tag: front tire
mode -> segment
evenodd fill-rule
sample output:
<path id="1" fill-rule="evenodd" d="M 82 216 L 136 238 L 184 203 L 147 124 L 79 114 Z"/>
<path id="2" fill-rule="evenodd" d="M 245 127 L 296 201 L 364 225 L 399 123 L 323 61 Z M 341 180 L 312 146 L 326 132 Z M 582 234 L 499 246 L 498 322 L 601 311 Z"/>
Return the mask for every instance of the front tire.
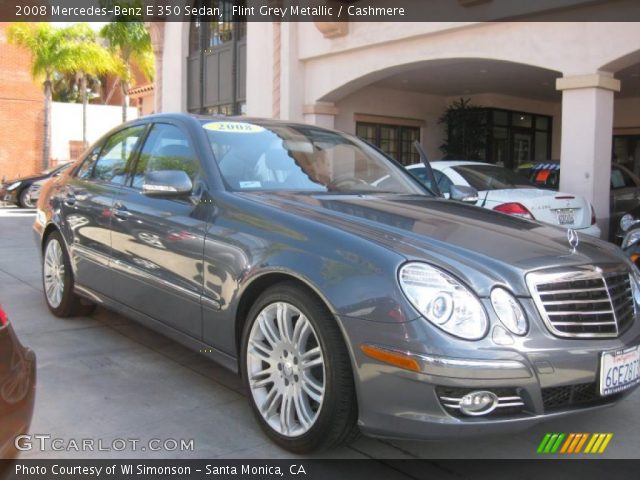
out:
<path id="1" fill-rule="evenodd" d="M 59 232 L 54 231 L 47 237 L 44 250 L 42 274 L 44 292 L 47 306 L 54 315 L 60 318 L 90 314 L 96 306 L 82 299 L 73 291 L 74 283 L 73 275 L 68 254 L 61 236 Z"/>
<path id="2" fill-rule="evenodd" d="M 269 288 L 257 300 L 252 307 L 244 329 L 242 347 L 242 374 L 252 408 L 261 427 L 274 442 L 292 452 L 303 453 L 330 448 L 349 442 L 357 436 L 357 408 L 353 375 L 347 349 L 335 319 L 320 300 L 313 294 L 293 283 L 282 283 Z"/>
<path id="3" fill-rule="evenodd" d="M 35 204 L 31 199 L 29 193 L 29 188 L 27 187 L 22 190 L 19 195 L 18 200 L 18 206 L 22 208 L 35 208 Z"/>

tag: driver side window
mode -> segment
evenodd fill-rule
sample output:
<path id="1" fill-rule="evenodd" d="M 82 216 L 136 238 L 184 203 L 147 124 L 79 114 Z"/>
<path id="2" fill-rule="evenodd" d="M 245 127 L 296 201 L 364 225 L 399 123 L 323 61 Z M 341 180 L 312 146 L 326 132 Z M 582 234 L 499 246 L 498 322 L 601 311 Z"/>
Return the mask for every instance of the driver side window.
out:
<path id="1" fill-rule="evenodd" d="M 166 170 L 178 170 L 183 171 L 188 175 L 192 182 L 200 172 L 199 163 L 188 137 L 178 127 L 168 124 L 155 124 L 148 136 L 142 149 L 138 160 L 133 178 L 132 186 L 139 189 L 143 186 L 145 176 L 150 172 Z"/>

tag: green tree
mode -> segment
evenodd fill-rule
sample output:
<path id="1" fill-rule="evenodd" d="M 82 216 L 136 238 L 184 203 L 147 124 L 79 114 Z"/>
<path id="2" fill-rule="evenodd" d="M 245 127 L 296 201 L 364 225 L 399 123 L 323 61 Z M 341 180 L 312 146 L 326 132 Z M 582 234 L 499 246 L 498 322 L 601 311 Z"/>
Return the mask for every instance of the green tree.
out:
<path id="1" fill-rule="evenodd" d="M 48 23 L 17 23 L 9 26 L 7 33 L 9 42 L 25 49 L 31 54 L 31 73 L 34 80 L 43 82 L 44 96 L 44 112 L 42 165 L 43 171 L 48 168 L 50 152 L 50 134 L 52 87 L 52 81 L 56 72 L 65 73 L 72 72 L 75 67 L 72 48 L 71 49 L 68 29 L 58 29 Z"/>
<path id="2" fill-rule="evenodd" d="M 79 82 L 80 96 L 83 104 L 82 117 L 82 138 L 84 143 L 87 144 L 87 126 L 88 82 L 90 78 L 95 78 L 110 73 L 115 73 L 119 70 L 117 61 L 107 49 L 97 42 L 97 35 L 91 27 L 86 23 L 80 23 L 68 27 L 67 34 L 70 39 L 70 47 L 72 51 L 73 59 L 73 70 Z"/>
<path id="3" fill-rule="evenodd" d="M 445 159 L 476 160 L 484 159 L 487 139 L 487 113 L 485 107 L 472 105 L 469 99 L 460 98 L 449 105 L 439 120 L 439 124 L 444 124 L 446 136 L 445 143 L 439 147 L 443 153 Z"/>
<path id="4" fill-rule="evenodd" d="M 126 122 L 127 114 L 127 107 L 129 103 L 129 90 L 135 79 L 132 72 L 134 64 L 148 80 L 153 80 L 155 73 L 155 62 L 150 34 L 142 21 L 135 21 L 130 18 L 109 23 L 102 28 L 100 35 L 107 40 L 114 55 L 118 60 L 116 75 L 118 76 L 123 97 L 122 112 L 122 120 Z"/>

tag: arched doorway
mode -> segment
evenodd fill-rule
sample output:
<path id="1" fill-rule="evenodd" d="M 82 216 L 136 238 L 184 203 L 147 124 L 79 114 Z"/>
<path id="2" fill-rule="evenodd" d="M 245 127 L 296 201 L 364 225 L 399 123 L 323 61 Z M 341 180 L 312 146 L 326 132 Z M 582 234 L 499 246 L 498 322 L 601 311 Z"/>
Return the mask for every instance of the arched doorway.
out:
<path id="1" fill-rule="evenodd" d="M 398 65 L 369 73 L 337 86 L 320 97 L 319 101 L 334 105 L 337 111 L 335 118 L 335 128 L 353 133 L 373 143 L 402 163 L 409 164 L 420 161 L 413 147 L 414 140 L 419 140 L 433 160 L 441 158 L 479 160 L 511 168 L 534 162 L 550 160 L 559 156 L 561 94 L 555 88 L 555 80 L 562 75 L 558 71 L 525 64 L 488 58 L 447 58 Z M 482 137 L 475 140 L 476 149 L 456 148 L 451 141 L 460 125 L 455 123 L 455 118 L 461 118 L 454 109 L 461 104 L 471 107 L 475 118 L 473 134 Z"/>

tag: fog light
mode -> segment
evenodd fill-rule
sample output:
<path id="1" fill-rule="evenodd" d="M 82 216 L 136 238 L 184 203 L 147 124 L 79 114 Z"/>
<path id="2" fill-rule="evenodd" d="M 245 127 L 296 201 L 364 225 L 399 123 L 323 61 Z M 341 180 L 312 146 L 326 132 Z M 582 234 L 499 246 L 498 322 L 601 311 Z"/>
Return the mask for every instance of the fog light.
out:
<path id="1" fill-rule="evenodd" d="M 476 391 L 468 394 L 463 397 L 460 402 L 460 409 L 462 413 L 471 416 L 478 416 L 487 414 L 493 411 L 498 406 L 498 397 L 493 393 L 489 391 Z"/>

